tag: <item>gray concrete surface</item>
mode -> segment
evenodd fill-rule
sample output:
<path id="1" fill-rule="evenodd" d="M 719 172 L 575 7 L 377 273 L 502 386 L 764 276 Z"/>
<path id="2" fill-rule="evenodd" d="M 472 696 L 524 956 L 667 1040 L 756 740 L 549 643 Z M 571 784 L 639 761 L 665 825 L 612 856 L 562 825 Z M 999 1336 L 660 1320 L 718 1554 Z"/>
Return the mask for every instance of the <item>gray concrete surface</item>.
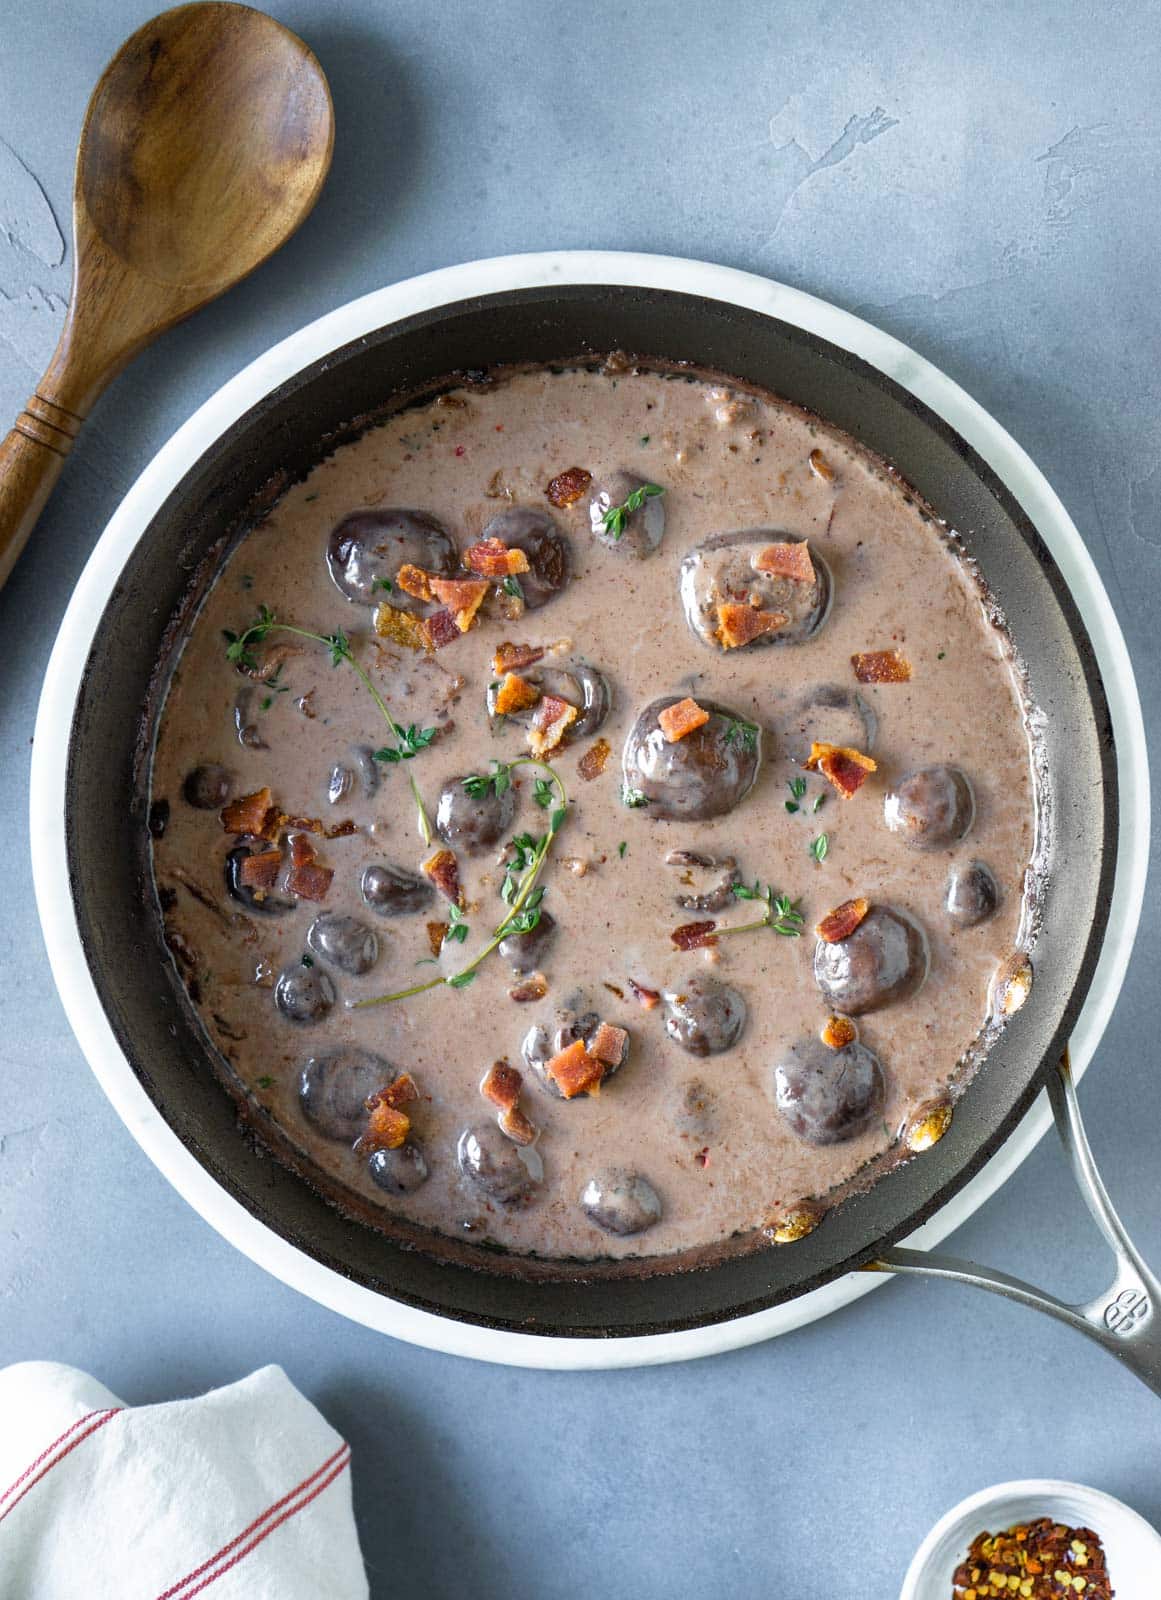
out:
<path id="1" fill-rule="evenodd" d="M 773 275 L 852 307 L 915 345 L 978 396 L 1038 459 L 1082 528 L 1126 630 L 1156 741 L 1161 590 L 1158 335 L 1161 6 L 1150 4 L 866 4 L 701 6 L 682 1 L 278 0 L 277 13 L 314 45 L 334 85 L 339 130 L 334 172 L 317 212 L 289 247 L 241 288 L 149 351 L 103 400 L 0 607 L 0 794 L 6 847 L 0 942 L 0 1361 L 46 1356 L 84 1365 L 132 1402 L 196 1391 L 277 1359 L 352 1440 L 361 1531 L 376 1596 L 795 1596 L 802 1600 L 894 1595 L 914 1545 L 951 1501 L 994 1480 L 1037 1473 L 1075 1477 L 1109 1489 L 1161 1523 L 1161 1404 L 1093 1347 L 1021 1310 L 949 1287 L 898 1283 L 803 1333 L 709 1363 L 604 1376 L 556 1376 L 488 1368 L 400 1346 L 344 1323 L 276 1283 L 234 1253 L 188 1210 L 133 1145 L 92 1081 L 54 997 L 32 903 L 25 816 L 29 746 L 41 673 L 74 577 L 120 495 L 173 428 L 225 378 L 284 333 L 350 297 L 413 272 L 475 256 L 552 245 L 625 247 L 699 256 Z M 65 244 L 74 143 L 90 86 L 122 37 L 150 14 L 150 0 L 11 0 L 0 26 L 0 417 L 18 410 L 56 336 L 70 273 Z M 1111 1188 L 1144 1249 L 1161 1262 L 1161 1062 L 1156 1022 L 1161 934 L 1154 908 L 1083 1103 Z M 1096 1287 L 1106 1263 L 1050 1140 L 954 1242 L 958 1252 L 1012 1266 L 1067 1290 Z"/>

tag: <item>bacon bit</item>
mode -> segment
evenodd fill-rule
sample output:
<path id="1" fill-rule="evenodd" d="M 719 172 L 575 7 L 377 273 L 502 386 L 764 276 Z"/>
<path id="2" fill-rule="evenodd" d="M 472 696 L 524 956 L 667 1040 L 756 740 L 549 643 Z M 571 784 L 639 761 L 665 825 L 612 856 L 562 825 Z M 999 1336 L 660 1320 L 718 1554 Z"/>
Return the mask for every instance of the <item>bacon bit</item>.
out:
<path id="1" fill-rule="evenodd" d="M 837 943 L 849 937 L 862 922 L 870 910 L 870 902 L 862 897 L 845 901 L 828 913 L 816 926 L 815 932 L 819 938 L 828 943 Z"/>
<path id="2" fill-rule="evenodd" d="M 334 876 L 333 870 L 312 863 L 292 867 L 287 876 L 286 883 L 287 890 L 299 898 L 311 901 L 321 901 L 326 897 Z"/>
<path id="3" fill-rule="evenodd" d="M 592 480 L 591 472 L 578 467 L 572 467 L 555 476 L 547 485 L 545 492 L 551 504 L 559 508 L 567 508 L 579 501 L 588 488 Z"/>
<path id="4" fill-rule="evenodd" d="M 430 950 L 433 957 L 439 957 L 447 933 L 449 924 L 443 921 L 430 921 L 425 924 Z"/>
<path id="5" fill-rule="evenodd" d="M 448 608 L 442 607 L 421 621 L 419 625 L 424 648 L 430 651 L 435 651 L 458 639 L 461 633 L 456 618 Z"/>
<path id="6" fill-rule="evenodd" d="M 415 1102 L 419 1099 L 419 1091 L 414 1079 L 410 1073 L 405 1072 L 400 1074 L 389 1084 L 379 1091 L 371 1098 L 397 1109 L 407 1104 Z"/>
<path id="7" fill-rule="evenodd" d="M 661 997 L 659 992 L 640 983 L 631 977 L 627 979 L 628 986 L 634 997 L 645 1010 L 653 1010 L 659 1005 Z"/>
<path id="8" fill-rule="evenodd" d="M 517 644 L 506 641 L 499 645 L 494 655 L 492 664 L 494 672 L 499 673 L 524 669 L 542 660 L 547 651 L 543 648 L 524 644 Z"/>
<path id="9" fill-rule="evenodd" d="M 558 696 L 546 694 L 542 698 L 533 718 L 528 739 L 529 747 L 535 756 L 542 758 L 561 744 L 570 726 L 579 719 L 578 708 Z"/>
<path id="10" fill-rule="evenodd" d="M 237 835 L 261 835 L 272 803 L 271 789 L 265 786 L 254 793 L 241 797 L 225 806 L 220 813 L 223 827 L 226 832 Z"/>
<path id="11" fill-rule="evenodd" d="M 411 613 L 393 605 L 384 602 L 379 604 L 374 614 L 374 628 L 377 636 L 388 639 L 400 647 L 415 650 L 433 649 L 437 647 L 429 642 L 425 622 Z"/>
<path id="12" fill-rule="evenodd" d="M 481 1095 L 502 1110 L 509 1110 L 517 1104 L 522 1086 L 522 1074 L 505 1060 L 500 1060 L 493 1063 L 480 1083 Z"/>
<path id="13" fill-rule="evenodd" d="M 504 476 L 502 469 L 497 469 L 493 474 L 485 491 L 485 497 L 495 499 L 513 499 L 513 493 Z"/>
<path id="14" fill-rule="evenodd" d="M 815 1230 L 822 1219 L 823 1209 L 806 1201 L 770 1219 L 761 1230 L 765 1238 L 775 1244 L 791 1244 L 799 1241 Z"/>
<path id="15" fill-rule="evenodd" d="M 658 715 L 658 723 L 666 742 L 677 743 L 710 720 L 710 713 L 702 708 L 694 699 L 688 697 L 673 705 L 665 708 Z"/>
<path id="16" fill-rule="evenodd" d="M 463 909 L 465 904 L 464 893 L 459 878 L 457 858 L 453 852 L 442 848 L 421 865 L 421 869 L 445 899 Z"/>
<path id="17" fill-rule="evenodd" d="M 536 1139 L 537 1131 L 535 1126 L 519 1107 L 515 1106 L 501 1113 L 497 1120 L 501 1131 L 514 1142 L 522 1146 L 530 1145 Z"/>
<path id="18" fill-rule="evenodd" d="M 602 1021 L 599 1026 L 589 1046 L 589 1053 L 599 1061 L 610 1067 L 617 1067 L 622 1064 L 630 1037 L 625 1029 Z"/>
<path id="19" fill-rule="evenodd" d="M 515 673 L 508 672 L 497 691 L 494 704 L 496 714 L 505 716 L 529 709 L 539 701 L 541 696 L 538 688 Z"/>
<path id="20" fill-rule="evenodd" d="M 468 632 L 488 591 L 489 584 L 483 579 L 450 579 L 434 577 L 429 580 L 433 596 L 447 606 L 454 616 L 457 627 L 461 633 Z"/>
<path id="21" fill-rule="evenodd" d="M 525 552 L 518 549 L 510 549 L 499 538 L 488 538 L 479 541 L 468 548 L 464 554 L 464 563 L 470 570 L 489 578 L 502 578 L 530 571 L 530 563 Z"/>
<path id="22" fill-rule="evenodd" d="M 836 475 L 834 469 L 819 449 L 815 448 L 810 452 L 809 461 L 810 468 L 814 475 L 823 481 L 830 482 L 834 481 Z"/>
<path id="23" fill-rule="evenodd" d="M 395 584 L 406 593 L 424 602 L 430 602 L 433 597 L 430 574 L 409 562 L 400 567 L 396 575 Z"/>
<path id="24" fill-rule="evenodd" d="M 368 1155 L 378 1149 L 398 1149 L 405 1143 L 411 1128 L 410 1117 L 389 1102 L 388 1091 L 380 1091 L 367 1099 L 366 1104 L 369 1114 L 367 1129 L 354 1144 L 355 1152 L 360 1155 Z"/>
<path id="25" fill-rule="evenodd" d="M 683 924 L 672 931 L 670 937 L 676 948 L 683 951 L 716 946 L 717 940 L 715 932 L 716 922 L 712 920 Z"/>
<path id="26" fill-rule="evenodd" d="M 516 1003 L 532 1003 L 544 998 L 548 991 L 548 985 L 543 975 L 538 973 L 509 989 L 508 998 Z"/>
<path id="27" fill-rule="evenodd" d="M 747 605 L 732 603 L 724 603 L 717 606 L 718 626 L 716 637 L 724 650 L 742 647 L 767 634 L 780 630 L 788 620 L 787 614 L 779 612 L 764 612 Z"/>
<path id="28" fill-rule="evenodd" d="M 825 1022 L 821 1031 L 821 1039 L 828 1047 L 837 1051 L 844 1048 L 857 1038 L 857 1028 L 850 1018 L 840 1015 L 831 1015 Z"/>
<path id="29" fill-rule="evenodd" d="M 624 1000 L 624 991 L 618 986 L 602 980 L 602 985 L 619 1000 Z"/>
<path id="30" fill-rule="evenodd" d="M 316 861 L 317 857 L 317 850 L 309 834 L 296 832 L 291 834 L 289 839 L 292 867 L 298 867 L 308 865 Z"/>
<path id="31" fill-rule="evenodd" d="M 358 824 L 352 819 L 347 819 L 332 826 L 323 828 L 322 832 L 327 839 L 332 839 L 349 836 L 358 832 Z"/>
<path id="32" fill-rule="evenodd" d="M 252 854 L 241 861 L 238 868 L 238 881 L 242 886 L 257 890 L 266 891 L 274 887 L 281 865 L 281 852 L 277 849 L 270 849 Z"/>
<path id="33" fill-rule="evenodd" d="M 893 683 L 910 681 L 912 674 L 911 664 L 895 648 L 886 650 L 854 653 L 851 658 L 857 680 L 861 683 Z"/>
<path id="34" fill-rule="evenodd" d="M 601 775 L 605 769 L 611 752 L 611 745 L 602 735 L 593 744 L 578 763 L 578 775 L 585 781 L 592 781 Z"/>
<path id="35" fill-rule="evenodd" d="M 825 743 L 813 742 L 808 760 L 805 765 L 808 770 L 820 770 L 843 799 L 850 799 L 858 791 L 870 773 L 877 770 L 877 762 L 853 748 L 835 746 Z"/>
<path id="36" fill-rule="evenodd" d="M 604 1064 L 591 1055 L 582 1040 L 577 1040 L 549 1060 L 546 1065 L 545 1072 L 559 1088 L 564 1098 L 571 1099 L 582 1093 L 597 1093 L 605 1071 Z"/>
<path id="37" fill-rule="evenodd" d="M 753 557 L 751 565 L 756 571 L 797 582 L 812 584 L 816 582 L 816 574 L 810 554 L 808 543 L 804 540 L 795 542 L 779 542 L 766 547 Z"/>

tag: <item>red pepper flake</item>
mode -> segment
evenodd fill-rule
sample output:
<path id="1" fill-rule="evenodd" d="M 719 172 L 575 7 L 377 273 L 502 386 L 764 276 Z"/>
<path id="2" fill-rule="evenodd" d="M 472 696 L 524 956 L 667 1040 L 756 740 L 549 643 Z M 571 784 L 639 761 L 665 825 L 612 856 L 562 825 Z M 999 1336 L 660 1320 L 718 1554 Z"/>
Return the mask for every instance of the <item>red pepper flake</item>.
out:
<path id="1" fill-rule="evenodd" d="M 583 1093 L 594 1094 L 599 1092 L 600 1084 L 605 1072 L 605 1065 L 590 1054 L 582 1040 L 577 1040 L 549 1060 L 545 1067 L 545 1072 L 556 1084 L 564 1098 L 571 1099 Z"/>
<path id="2" fill-rule="evenodd" d="M 859 790 L 870 773 L 877 770 L 877 764 L 873 759 L 853 748 L 835 746 L 825 743 L 813 742 L 808 760 L 805 764 L 808 770 L 820 770 L 843 799 L 850 799 Z"/>
<path id="3" fill-rule="evenodd" d="M 526 572 L 531 569 L 526 552 L 518 549 L 510 549 L 499 538 L 488 538 L 473 544 L 464 553 L 464 563 L 472 571 L 489 578 L 501 578 Z"/>
<path id="4" fill-rule="evenodd" d="M 980 1532 L 972 1541 L 965 1560 L 956 1568 L 952 1580 L 952 1600 L 986 1600 L 1004 1595 L 1005 1600 L 1106 1600 L 1113 1600 L 1106 1556 L 1099 1535 L 1089 1528 L 1073 1528 L 1045 1516 L 1012 1526 L 1001 1533 Z"/>
<path id="5" fill-rule="evenodd" d="M 806 584 L 815 584 L 816 576 L 807 541 L 778 542 L 764 548 L 752 558 L 752 565 L 755 570 L 772 576 Z"/>
<path id="6" fill-rule="evenodd" d="M 748 605 L 729 602 L 717 605 L 718 626 L 716 636 L 723 650 L 744 647 L 758 638 L 781 629 L 788 620 L 787 614 L 780 612 L 765 612 Z"/>
<path id="7" fill-rule="evenodd" d="M 270 787 L 265 786 L 254 793 L 238 798 L 224 807 L 220 814 L 223 827 L 226 832 L 237 835 L 261 835 L 272 800 Z"/>
<path id="8" fill-rule="evenodd" d="M 465 903 L 463 890 L 459 878 L 457 858 L 452 851 L 442 848 L 421 865 L 421 869 L 445 899 L 463 909 Z"/>
<path id="9" fill-rule="evenodd" d="M 553 477 L 545 490 L 546 496 L 553 505 L 559 508 L 567 508 L 578 502 L 587 490 L 592 480 L 591 473 L 579 467 L 572 467 Z"/>
<path id="10" fill-rule="evenodd" d="M 828 913 L 816 926 L 815 932 L 820 939 L 828 943 L 837 943 L 849 937 L 862 922 L 870 910 L 870 902 L 862 897 L 845 901 Z"/>
<path id="11" fill-rule="evenodd" d="M 461 444 L 455 447 L 454 451 L 455 457 L 463 457 L 466 453 L 466 447 Z"/>
<path id="12" fill-rule="evenodd" d="M 505 1060 L 500 1060 L 493 1063 L 480 1083 L 480 1094 L 503 1111 L 510 1109 L 518 1103 L 522 1085 L 522 1074 Z"/>
<path id="13" fill-rule="evenodd" d="M 493 657 L 492 665 L 494 672 L 499 673 L 522 670 L 540 661 L 546 653 L 545 649 L 527 644 L 517 644 L 506 641 L 499 645 Z"/>
<path id="14" fill-rule="evenodd" d="M 911 664 L 895 648 L 877 651 L 861 652 L 852 655 L 851 659 L 857 681 L 865 684 L 905 682 L 912 678 Z"/>
<path id="15" fill-rule="evenodd" d="M 585 781 L 593 781 L 603 773 L 611 753 L 611 746 L 603 736 L 597 739 L 578 763 L 578 775 Z"/>
<path id="16" fill-rule="evenodd" d="M 275 848 L 254 853 L 244 858 L 238 866 L 238 880 L 241 885 L 254 890 L 267 891 L 274 887 L 281 865 L 281 852 Z"/>
<path id="17" fill-rule="evenodd" d="M 712 920 L 683 924 L 671 932 L 671 940 L 677 949 L 684 951 L 715 946 L 718 942 L 715 932 L 716 922 Z"/>
<path id="18" fill-rule="evenodd" d="M 664 709 L 658 715 L 658 724 L 667 743 L 676 743 L 710 721 L 710 714 L 693 699 L 688 697 Z"/>
<path id="19" fill-rule="evenodd" d="M 660 992 L 648 987 L 629 976 L 627 980 L 628 986 L 634 997 L 645 1010 L 653 1010 L 659 1005 L 661 997 Z"/>
<path id="20" fill-rule="evenodd" d="M 326 897 L 334 876 L 333 870 L 313 863 L 309 863 L 292 867 L 287 876 L 286 883 L 287 890 L 299 898 L 316 902 L 321 901 Z"/>

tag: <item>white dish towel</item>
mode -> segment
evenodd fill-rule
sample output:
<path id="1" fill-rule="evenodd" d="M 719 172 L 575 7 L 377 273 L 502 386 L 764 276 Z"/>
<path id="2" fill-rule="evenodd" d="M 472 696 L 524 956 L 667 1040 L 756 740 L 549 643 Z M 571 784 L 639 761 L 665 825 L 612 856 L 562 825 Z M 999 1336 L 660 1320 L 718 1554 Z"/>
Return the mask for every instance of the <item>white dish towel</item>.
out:
<path id="1" fill-rule="evenodd" d="M 363 1600 L 369 1592 L 353 1519 L 348 1446 L 276 1365 L 195 1399 L 129 1408 L 89 1375 L 56 1363 L 28 1362 L 0 1370 L 0 1600 L 188 1600 L 209 1590 L 208 1600 Z"/>

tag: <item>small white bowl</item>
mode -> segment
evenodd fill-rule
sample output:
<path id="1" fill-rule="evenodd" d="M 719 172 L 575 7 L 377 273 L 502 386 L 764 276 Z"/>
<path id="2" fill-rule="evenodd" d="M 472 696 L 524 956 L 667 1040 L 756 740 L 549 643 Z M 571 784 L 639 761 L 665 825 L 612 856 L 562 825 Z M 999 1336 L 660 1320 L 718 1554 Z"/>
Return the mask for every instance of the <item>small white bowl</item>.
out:
<path id="1" fill-rule="evenodd" d="M 951 1600 L 953 1575 L 975 1537 L 984 1529 L 994 1533 L 1044 1515 L 1071 1527 L 1086 1527 L 1100 1535 L 1116 1600 L 1151 1600 L 1161 1593 L 1161 1535 L 1135 1511 L 1105 1492 L 1063 1480 L 1029 1479 L 995 1485 L 969 1496 L 946 1513 L 929 1533 L 915 1555 L 902 1586 L 900 1600 Z"/>

